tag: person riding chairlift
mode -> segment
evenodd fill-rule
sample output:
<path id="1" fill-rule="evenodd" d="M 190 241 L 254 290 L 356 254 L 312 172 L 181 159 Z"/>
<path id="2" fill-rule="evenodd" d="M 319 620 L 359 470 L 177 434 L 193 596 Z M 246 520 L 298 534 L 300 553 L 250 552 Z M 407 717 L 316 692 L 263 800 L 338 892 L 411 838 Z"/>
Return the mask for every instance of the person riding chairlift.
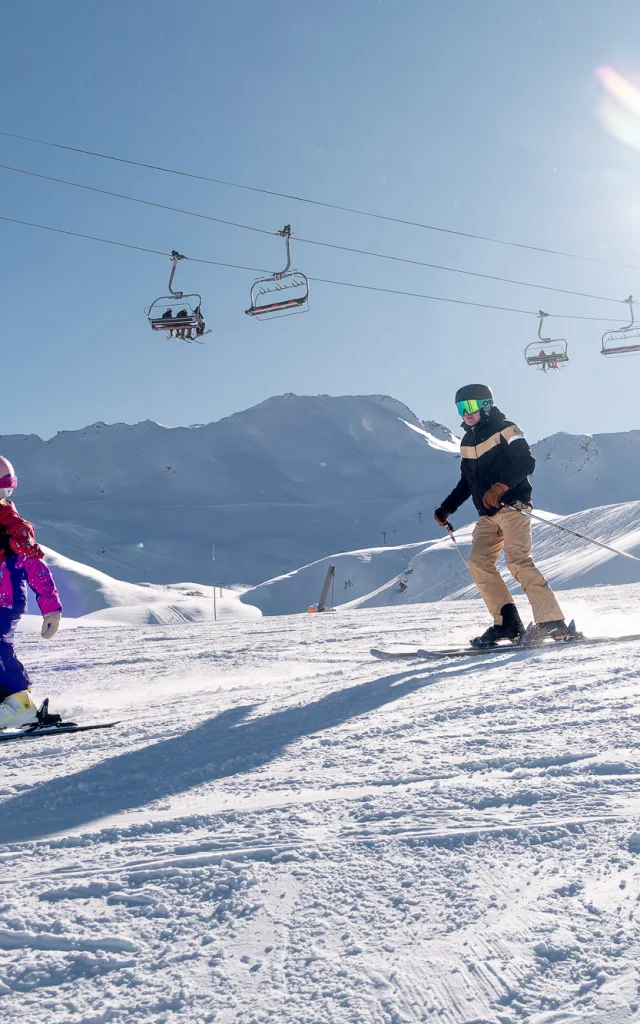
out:
<path id="1" fill-rule="evenodd" d="M 178 320 L 188 319 L 189 315 L 187 308 L 182 308 L 176 315 L 175 319 Z M 188 340 L 185 337 L 185 328 L 180 328 L 176 330 L 174 337 L 184 340 Z"/>

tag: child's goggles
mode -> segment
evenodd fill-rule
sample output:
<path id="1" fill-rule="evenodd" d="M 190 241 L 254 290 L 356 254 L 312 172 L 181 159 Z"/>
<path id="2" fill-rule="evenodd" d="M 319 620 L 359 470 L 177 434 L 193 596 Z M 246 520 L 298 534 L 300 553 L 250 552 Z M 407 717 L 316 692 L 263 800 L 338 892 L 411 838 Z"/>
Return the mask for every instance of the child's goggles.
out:
<path id="1" fill-rule="evenodd" d="M 492 407 L 493 403 L 492 399 L 475 400 L 477 399 L 472 399 L 456 402 L 459 415 L 462 416 L 466 413 L 471 415 L 481 411 L 483 409 Z"/>

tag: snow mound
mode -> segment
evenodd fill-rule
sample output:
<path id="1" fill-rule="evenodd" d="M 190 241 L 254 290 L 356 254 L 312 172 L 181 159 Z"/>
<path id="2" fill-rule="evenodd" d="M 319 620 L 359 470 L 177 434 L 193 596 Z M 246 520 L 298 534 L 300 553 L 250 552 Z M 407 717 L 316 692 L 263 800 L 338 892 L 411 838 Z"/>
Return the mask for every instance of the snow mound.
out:
<path id="1" fill-rule="evenodd" d="M 119 623 L 134 625 L 208 621 L 214 619 L 213 587 L 200 584 L 186 583 L 168 585 L 132 584 L 115 579 L 105 573 L 68 558 L 45 546 L 46 560 L 53 574 L 64 609 L 63 623 L 70 625 L 69 620 L 75 620 L 74 624 Z M 219 618 L 254 618 L 260 615 L 259 610 L 241 602 L 241 590 L 216 587 L 216 613 Z M 29 612 L 37 615 L 38 611 L 33 594 L 29 592 Z"/>

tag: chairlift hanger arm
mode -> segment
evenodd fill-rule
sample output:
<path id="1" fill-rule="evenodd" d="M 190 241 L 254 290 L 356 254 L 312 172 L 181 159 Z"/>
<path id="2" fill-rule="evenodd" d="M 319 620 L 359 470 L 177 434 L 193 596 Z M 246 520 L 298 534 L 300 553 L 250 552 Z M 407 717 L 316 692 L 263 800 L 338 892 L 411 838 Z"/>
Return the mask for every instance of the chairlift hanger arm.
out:
<path id="1" fill-rule="evenodd" d="M 277 280 L 289 271 L 291 264 L 291 256 L 290 241 L 292 233 L 290 225 L 286 225 L 277 233 L 284 238 L 286 243 L 287 261 L 285 268 L 281 271 L 273 275 L 275 280 Z"/>
<path id="2" fill-rule="evenodd" d="M 538 317 L 540 322 L 539 323 L 538 336 L 543 343 L 551 342 L 552 338 L 543 338 L 541 334 L 544 319 L 550 315 L 539 309 Z"/>
<path id="3" fill-rule="evenodd" d="M 168 289 L 172 296 L 182 300 L 184 292 L 180 291 L 174 291 L 173 287 L 173 283 L 175 272 L 176 272 L 177 262 L 185 259 L 185 256 L 173 249 L 170 258 L 172 265 L 168 286 Z"/>

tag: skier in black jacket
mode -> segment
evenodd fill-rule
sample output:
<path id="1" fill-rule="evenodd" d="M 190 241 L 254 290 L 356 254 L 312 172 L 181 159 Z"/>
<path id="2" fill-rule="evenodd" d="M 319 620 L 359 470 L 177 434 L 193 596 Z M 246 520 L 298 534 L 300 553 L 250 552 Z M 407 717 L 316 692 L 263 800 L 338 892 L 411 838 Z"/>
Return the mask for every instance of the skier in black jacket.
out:
<path id="1" fill-rule="evenodd" d="M 535 468 L 535 461 L 521 430 L 494 406 L 492 390 L 486 385 L 476 384 L 459 388 L 455 400 L 466 429 L 461 445 L 461 480 L 433 515 L 439 525 L 446 526 L 449 517 L 470 497 L 479 513 L 468 563 L 470 572 L 494 620 L 493 625 L 471 643 L 478 646 L 493 645 L 502 640 L 515 640 L 524 633 L 524 627 L 510 593 L 495 565 L 504 546 L 507 567 L 529 599 L 536 624 L 530 639 L 561 638 L 569 634 L 561 610 L 549 585 L 534 564 L 531 555 L 531 526 L 529 518 L 503 505 L 530 510 L 532 489 L 528 478 Z"/>

